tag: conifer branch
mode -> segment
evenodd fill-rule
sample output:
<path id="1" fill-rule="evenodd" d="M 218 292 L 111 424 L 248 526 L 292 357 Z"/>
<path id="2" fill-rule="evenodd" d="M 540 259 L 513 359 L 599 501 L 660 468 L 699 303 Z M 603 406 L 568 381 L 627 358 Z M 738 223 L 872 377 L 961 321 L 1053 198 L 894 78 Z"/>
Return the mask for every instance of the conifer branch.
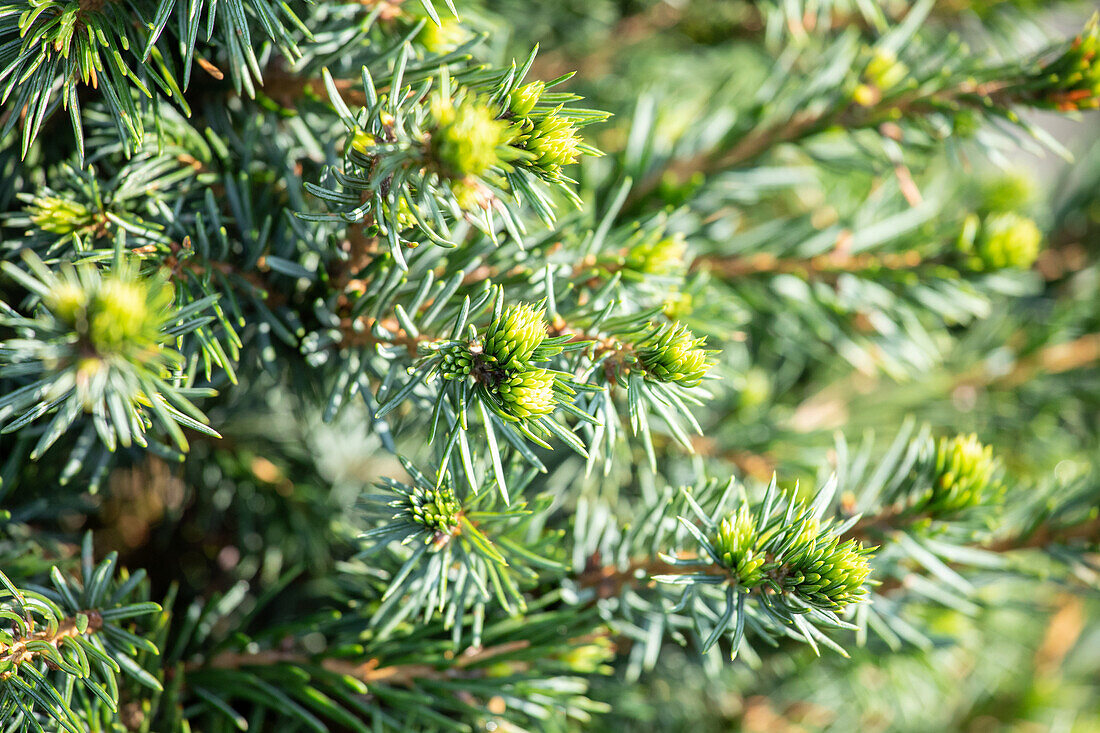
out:
<path id="1" fill-rule="evenodd" d="M 372 658 L 360 663 L 333 657 L 321 657 L 319 663 L 323 669 L 368 683 L 381 683 L 411 686 L 422 680 L 446 680 L 480 676 L 476 673 L 466 669 L 499 656 L 523 650 L 530 646 L 530 641 L 518 640 L 488 647 L 469 647 L 454 657 L 447 667 L 442 668 L 429 664 L 414 663 L 382 666 L 378 659 Z M 237 669 L 285 664 L 293 666 L 308 666 L 318 663 L 318 657 L 291 651 L 266 650 L 257 652 L 224 651 L 207 660 L 189 662 L 184 669 L 189 672 L 205 669 Z"/>
<path id="2" fill-rule="evenodd" d="M 55 629 L 43 629 L 24 635 L 16 635 L 8 643 L 0 638 L 0 682 L 18 673 L 18 667 L 23 664 L 32 662 L 45 653 L 41 648 L 41 644 L 49 645 L 56 652 L 61 646 L 74 637 L 96 634 L 103 627 L 103 619 L 100 613 L 94 610 L 86 610 L 60 620 Z"/>

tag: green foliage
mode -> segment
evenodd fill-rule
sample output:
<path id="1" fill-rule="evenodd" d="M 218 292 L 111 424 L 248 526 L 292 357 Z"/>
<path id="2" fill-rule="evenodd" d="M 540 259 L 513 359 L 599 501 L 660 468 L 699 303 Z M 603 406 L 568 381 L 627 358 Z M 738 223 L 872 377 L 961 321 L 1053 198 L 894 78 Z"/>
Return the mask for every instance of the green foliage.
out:
<path id="1" fill-rule="evenodd" d="M 55 567 L 51 575 L 52 588 L 37 590 L 18 588 L 0 571 L 0 617 L 11 623 L 10 630 L 0 631 L 0 715 L 6 724 L 21 730 L 43 730 L 43 726 L 78 733 L 86 728 L 85 720 L 116 714 L 119 709 L 119 678 L 124 674 L 155 691 L 162 691 L 161 683 L 134 660 L 139 651 L 156 654 L 158 649 L 147 639 L 133 633 L 130 619 L 161 611 L 157 603 L 130 600 L 134 594 L 142 594 L 144 571 L 117 579 L 117 555 L 113 553 L 95 566 L 90 533 L 83 544 L 80 581 L 74 582 Z"/>
<path id="2" fill-rule="evenodd" d="M 183 357 L 169 346 L 173 339 L 202 325 L 207 320 L 201 314 L 214 298 L 202 299 L 181 310 L 172 309 L 174 295 L 166 273 L 143 279 L 134 260 L 119 259 L 106 274 L 90 262 L 64 266 L 58 274 L 51 271 L 33 254 L 27 257 L 28 272 L 10 263 L 3 263 L 5 272 L 20 283 L 42 303 L 35 318 L 4 317 L 3 324 L 26 334 L 0 343 L 5 375 L 28 377 L 30 384 L 5 396 L 0 404 L 5 433 L 17 430 L 48 413 L 54 414 L 31 454 L 33 459 L 46 451 L 84 414 L 92 418 L 85 431 L 93 429 L 107 449 L 134 444 L 146 445 L 145 433 L 155 419 L 184 451 L 188 445 L 180 424 L 217 436 L 205 423 L 207 418 L 187 399 L 189 390 L 181 388 Z"/>
<path id="3" fill-rule="evenodd" d="M 1013 172 L 1019 152 L 1069 153 L 1080 144 L 1033 113 L 1089 111 L 1099 100 L 1096 19 L 1072 39 L 1053 38 L 1037 2 L 614 0 L 305 2 L 41 2 L 0 5 L 0 667 L 0 731 L 405 731 L 752 730 L 961 730 L 1020 727 L 1096 729 L 1094 584 L 1100 533 L 1098 146 L 1042 177 Z"/>

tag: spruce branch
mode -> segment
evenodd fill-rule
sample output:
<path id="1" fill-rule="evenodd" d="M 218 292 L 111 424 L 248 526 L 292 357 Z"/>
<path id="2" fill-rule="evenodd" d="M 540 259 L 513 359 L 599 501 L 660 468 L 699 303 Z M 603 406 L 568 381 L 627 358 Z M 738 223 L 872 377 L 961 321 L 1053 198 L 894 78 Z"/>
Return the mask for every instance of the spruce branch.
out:
<path id="1" fill-rule="evenodd" d="M 32 586 L 21 589 L 0 571 L 0 615 L 11 624 L 10 630 L 0 630 L 0 716 L 25 729 L 42 729 L 43 719 L 51 721 L 62 730 L 78 733 L 84 726 L 76 711 L 99 715 L 116 713 L 119 702 L 118 678 L 121 672 L 153 690 L 161 690 L 159 681 L 139 667 L 133 656 L 140 650 L 156 654 L 157 646 L 121 627 L 125 620 L 161 611 L 157 603 L 130 600 L 135 593 L 142 594 L 143 571 L 120 580 L 115 578 L 117 555 L 113 553 L 97 565 L 93 563 L 91 533 L 86 536 L 81 551 L 81 580 L 69 580 L 56 565 L 51 572 L 51 589 Z"/>
<path id="2" fill-rule="evenodd" d="M 468 668 L 479 665 L 501 655 L 509 655 L 530 648 L 531 642 L 527 640 L 518 640 L 491 646 L 472 646 L 455 655 L 453 663 L 444 669 L 425 663 L 412 663 L 383 666 L 378 658 L 370 658 L 363 662 L 354 662 L 344 659 L 329 657 L 320 659 L 320 666 L 325 670 L 369 684 L 382 683 L 411 687 L 424 680 L 449 680 L 481 676 L 485 671 L 465 673 Z M 239 669 L 256 666 L 260 667 L 281 664 L 296 666 L 313 665 L 317 661 L 312 657 L 301 653 L 278 650 L 266 650 L 257 652 L 223 651 L 207 660 L 189 662 L 184 669 L 186 673 L 204 669 Z"/>
<path id="3" fill-rule="evenodd" d="M 1022 73 L 1018 65 L 964 64 L 962 68 L 915 71 L 919 58 L 908 64 L 898 58 L 891 46 L 912 40 L 887 36 L 870 50 L 871 58 L 813 104 L 803 99 L 797 107 L 763 100 L 748 123 L 731 129 L 717 144 L 687 157 L 672 156 L 652 170 L 632 189 L 626 205 L 631 210 L 652 196 L 663 183 L 683 184 L 700 175 L 704 177 L 750 164 L 782 144 L 803 142 L 827 130 L 845 130 L 852 134 L 865 129 L 877 129 L 884 137 L 902 140 L 905 125 L 925 126 L 933 137 L 944 137 L 944 127 L 929 122 L 938 116 L 947 117 L 946 130 L 969 126 L 984 117 L 999 118 L 1022 126 L 1014 107 L 1055 107 L 1064 111 L 1091 108 L 1098 100 L 1096 49 L 1098 31 L 1095 19 L 1072 42 L 1055 44 L 1026 61 Z"/>
<path id="4" fill-rule="evenodd" d="M 86 610 L 64 618 L 52 629 L 33 630 L 33 619 L 28 619 L 28 627 L 29 633 L 12 637 L 10 641 L 0 644 L 0 682 L 18 673 L 18 667 L 22 664 L 34 662 L 38 656 L 52 657 L 59 651 L 59 647 L 74 637 L 95 634 L 103 627 L 103 617 L 96 610 Z M 51 646 L 54 651 L 47 653 L 44 649 L 43 644 Z"/>

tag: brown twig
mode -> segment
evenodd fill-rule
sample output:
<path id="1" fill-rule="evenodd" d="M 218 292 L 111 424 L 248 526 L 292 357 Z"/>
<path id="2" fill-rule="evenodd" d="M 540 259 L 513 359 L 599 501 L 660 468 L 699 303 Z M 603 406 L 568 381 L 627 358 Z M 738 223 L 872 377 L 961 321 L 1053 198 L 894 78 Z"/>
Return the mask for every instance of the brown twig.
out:
<path id="1" fill-rule="evenodd" d="M 43 652 L 27 648 L 31 643 L 42 642 L 48 644 L 56 650 L 68 640 L 80 636 L 96 633 L 103 626 L 103 619 L 98 611 L 88 610 L 80 613 L 88 619 L 84 632 L 80 630 L 75 616 L 64 618 L 53 632 L 47 629 L 31 633 L 29 636 L 18 638 L 9 646 L 0 645 L 0 680 L 4 680 L 16 673 L 19 666 L 32 660 Z"/>
<path id="2" fill-rule="evenodd" d="M 1020 360 L 1009 373 L 995 380 L 994 383 L 1010 387 L 1018 386 L 1029 381 L 1038 373 L 1057 374 L 1088 366 L 1100 362 L 1100 333 L 1091 333 L 1079 337 L 1071 341 L 1046 346 L 1033 356 Z"/>
<path id="3" fill-rule="evenodd" d="M 991 542 L 982 548 L 1000 553 L 1020 550 L 1037 549 L 1057 544 L 1067 544 L 1079 541 L 1100 542 L 1100 517 L 1095 517 L 1079 524 L 1065 525 L 1055 525 L 1048 523 L 1043 523 L 1033 530 Z"/>
<path id="4" fill-rule="evenodd" d="M 624 568 L 613 564 L 603 564 L 599 552 L 590 557 L 585 568 L 575 579 L 581 587 L 594 590 L 598 599 L 617 597 L 627 587 L 635 588 L 654 585 L 653 575 L 701 574 L 726 574 L 712 564 L 701 562 L 697 565 L 678 565 L 653 557 L 634 558 Z M 1100 542 L 1100 516 L 1079 524 L 1066 526 L 1042 525 L 1035 530 L 992 541 L 975 544 L 980 549 L 1000 553 L 1035 549 L 1082 540 Z M 908 526 L 928 516 L 919 514 L 909 516 L 901 507 L 891 507 L 878 514 L 862 519 L 842 535 L 842 540 L 879 541 L 900 530 L 901 526 Z M 882 581 L 875 590 L 879 595 L 906 587 L 906 578 L 890 577 Z M 686 552 L 677 556 L 681 560 L 695 560 L 699 557 L 696 553 Z M 898 519 L 905 519 L 900 525 Z"/>
<path id="5" fill-rule="evenodd" d="M 527 640 L 519 640 L 486 647 L 470 647 L 457 656 L 450 667 L 443 669 L 427 664 L 408 664 L 381 666 L 378 659 L 372 658 L 360 663 L 344 659 L 328 658 L 319 659 L 296 651 L 266 650 L 258 652 L 246 652 L 228 651 L 220 653 L 208 660 L 196 660 L 185 665 L 185 670 L 190 672 L 205 669 L 234 669 L 281 664 L 308 666 L 318 664 L 328 671 L 352 677 L 366 683 L 384 683 L 405 686 L 410 686 L 420 680 L 443 680 L 462 677 L 464 670 L 473 665 L 496 657 L 527 648 L 531 643 Z"/>
<path id="6" fill-rule="evenodd" d="M 713 254 L 699 257 L 691 265 L 691 271 L 703 269 L 727 279 L 759 274 L 799 274 L 809 277 L 817 277 L 882 269 L 899 271 L 916 268 L 925 262 L 916 250 L 878 255 L 865 254 L 852 255 L 845 252 L 845 246 L 851 235 L 845 230 L 838 238 L 836 248 L 831 252 L 808 258 L 780 258 L 768 253 L 729 257 Z"/>
<path id="7" fill-rule="evenodd" d="M 992 83 L 977 84 L 967 81 L 955 87 L 925 96 L 916 93 L 884 99 L 881 104 L 866 107 L 851 100 L 838 109 L 824 110 L 802 110 L 787 118 L 748 129 L 729 149 L 711 148 L 687 158 L 673 158 L 652 172 L 635 186 L 627 199 L 626 208 L 641 202 L 652 194 L 667 177 L 680 182 L 688 181 L 696 174 L 708 175 L 745 165 L 777 146 L 802 140 L 834 127 L 852 130 L 887 125 L 886 132 L 893 136 L 897 134 L 893 120 L 918 115 L 952 103 L 965 104 L 973 98 L 982 99 L 984 104 L 1003 106 L 1011 101 L 1010 93 L 1004 84 Z"/>

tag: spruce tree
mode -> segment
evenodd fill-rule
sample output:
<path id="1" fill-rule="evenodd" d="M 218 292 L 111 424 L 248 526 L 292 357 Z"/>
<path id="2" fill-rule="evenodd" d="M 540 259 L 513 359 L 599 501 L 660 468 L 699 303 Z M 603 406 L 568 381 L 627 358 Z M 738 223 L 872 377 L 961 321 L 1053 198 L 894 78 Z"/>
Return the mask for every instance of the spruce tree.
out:
<path id="1" fill-rule="evenodd" d="M 1052 7 L 1027 0 L 594 0 L 531 4 L 512 0 L 224 0 L 1 0 L 0 34 L 0 731 L 94 731 L 1067 730 L 1100 730 L 1100 421 L 1100 144 L 1088 145 L 1100 99 L 1100 26 L 1083 2 Z M 1058 116 L 1079 120 L 1074 144 L 1048 130 Z"/>

